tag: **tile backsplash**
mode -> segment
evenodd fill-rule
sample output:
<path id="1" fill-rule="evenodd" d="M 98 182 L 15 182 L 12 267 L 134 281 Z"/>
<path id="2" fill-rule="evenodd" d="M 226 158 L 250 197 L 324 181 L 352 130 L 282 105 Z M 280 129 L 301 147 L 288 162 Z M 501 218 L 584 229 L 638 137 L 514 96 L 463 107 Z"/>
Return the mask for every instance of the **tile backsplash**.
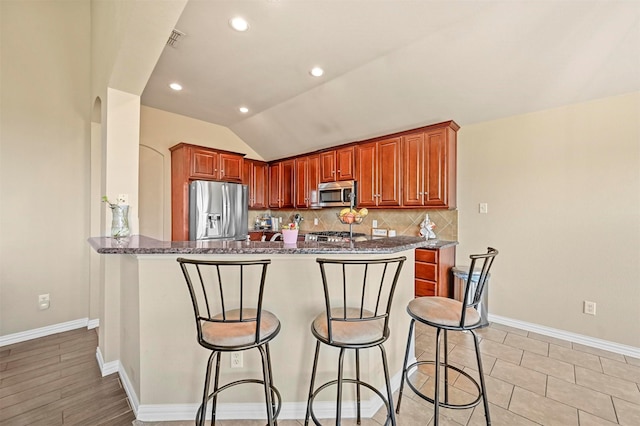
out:
<path id="1" fill-rule="evenodd" d="M 435 223 L 434 231 L 439 239 L 457 241 L 458 235 L 458 210 L 396 209 L 369 209 L 369 213 L 360 224 L 353 226 L 353 231 L 371 235 L 372 223 L 374 219 L 378 221 L 377 227 L 389 230 L 395 230 L 397 235 L 419 236 L 420 224 L 428 213 L 431 221 Z M 331 230 L 335 231 L 348 230 L 349 226 L 341 223 L 338 218 L 338 214 L 341 208 L 325 208 L 314 210 L 297 210 L 293 209 L 271 210 L 249 210 L 249 226 L 252 230 L 256 217 L 270 214 L 275 217 L 281 217 L 283 225 L 292 222 L 294 214 L 299 213 L 304 219 L 299 227 L 302 232 L 307 232 Z M 318 225 L 314 225 L 314 219 L 318 218 Z"/>

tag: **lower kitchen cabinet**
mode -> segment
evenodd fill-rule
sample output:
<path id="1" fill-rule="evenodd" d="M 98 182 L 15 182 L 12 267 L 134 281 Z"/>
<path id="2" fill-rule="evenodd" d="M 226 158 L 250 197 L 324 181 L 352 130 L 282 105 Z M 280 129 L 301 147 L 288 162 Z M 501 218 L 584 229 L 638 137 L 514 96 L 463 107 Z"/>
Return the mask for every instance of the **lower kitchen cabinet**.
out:
<path id="1" fill-rule="evenodd" d="M 415 297 L 430 296 L 453 297 L 453 293 L 451 277 L 451 269 L 455 264 L 455 246 L 437 249 L 421 248 L 415 250 Z"/>

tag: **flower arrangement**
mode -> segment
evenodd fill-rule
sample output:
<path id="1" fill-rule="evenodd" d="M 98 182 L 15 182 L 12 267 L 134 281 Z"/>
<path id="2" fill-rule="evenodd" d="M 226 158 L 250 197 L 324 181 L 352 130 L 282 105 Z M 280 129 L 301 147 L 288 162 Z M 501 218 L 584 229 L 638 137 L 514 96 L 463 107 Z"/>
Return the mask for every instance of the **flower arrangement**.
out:
<path id="1" fill-rule="evenodd" d="M 128 220 L 128 215 L 129 205 L 119 205 L 115 203 L 110 202 L 107 196 L 102 196 L 102 202 L 106 202 L 112 211 L 112 215 L 111 236 L 114 238 L 124 238 L 129 236 L 130 232 Z"/>
<path id="2" fill-rule="evenodd" d="M 104 202 L 108 204 L 111 209 L 118 207 L 118 204 L 114 203 L 112 203 L 109 201 L 107 196 L 103 196 L 102 198 L 102 202 Z"/>
<path id="3" fill-rule="evenodd" d="M 298 224 L 296 223 L 290 223 L 282 230 L 298 230 L 299 228 Z"/>

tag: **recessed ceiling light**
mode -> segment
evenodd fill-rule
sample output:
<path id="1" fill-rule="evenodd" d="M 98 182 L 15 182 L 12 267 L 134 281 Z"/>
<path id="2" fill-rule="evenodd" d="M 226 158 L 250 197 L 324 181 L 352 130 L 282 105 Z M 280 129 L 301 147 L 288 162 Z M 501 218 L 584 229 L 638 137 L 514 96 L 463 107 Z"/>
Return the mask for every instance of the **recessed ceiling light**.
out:
<path id="1" fill-rule="evenodd" d="M 324 74 L 324 70 L 322 68 L 318 67 L 315 67 L 310 70 L 310 74 L 315 77 L 319 77 L 323 75 Z"/>
<path id="2" fill-rule="evenodd" d="M 249 29 L 249 25 L 247 21 L 244 18 L 240 17 L 233 17 L 229 22 L 232 28 L 237 31 L 242 32 L 246 31 Z"/>
<path id="3" fill-rule="evenodd" d="M 239 110 L 241 113 L 245 114 L 249 112 L 249 109 L 248 108 L 243 106 L 244 107 L 240 107 Z"/>
<path id="4" fill-rule="evenodd" d="M 178 83 L 172 83 L 168 86 L 172 89 L 176 91 L 178 91 L 182 90 L 182 86 Z"/>

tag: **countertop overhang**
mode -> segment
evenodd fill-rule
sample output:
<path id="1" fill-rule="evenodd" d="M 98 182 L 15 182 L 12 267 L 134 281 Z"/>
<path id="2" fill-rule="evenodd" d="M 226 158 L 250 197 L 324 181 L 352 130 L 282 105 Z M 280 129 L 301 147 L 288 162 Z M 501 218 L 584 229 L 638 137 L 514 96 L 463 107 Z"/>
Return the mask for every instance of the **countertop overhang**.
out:
<path id="1" fill-rule="evenodd" d="M 416 248 L 427 248 L 438 249 L 458 244 L 456 241 L 434 240 L 426 240 L 422 237 L 408 236 L 401 236 L 373 239 L 369 238 L 365 241 L 350 242 L 334 242 L 300 241 L 291 245 L 278 241 L 273 242 L 251 241 L 215 241 L 211 240 L 189 241 L 163 241 L 141 235 L 135 235 L 124 239 L 116 239 L 109 237 L 92 237 L 88 239 L 91 246 L 100 254 L 131 254 L 135 255 L 170 254 L 188 255 L 193 254 L 357 254 L 378 254 L 393 253 Z"/>

